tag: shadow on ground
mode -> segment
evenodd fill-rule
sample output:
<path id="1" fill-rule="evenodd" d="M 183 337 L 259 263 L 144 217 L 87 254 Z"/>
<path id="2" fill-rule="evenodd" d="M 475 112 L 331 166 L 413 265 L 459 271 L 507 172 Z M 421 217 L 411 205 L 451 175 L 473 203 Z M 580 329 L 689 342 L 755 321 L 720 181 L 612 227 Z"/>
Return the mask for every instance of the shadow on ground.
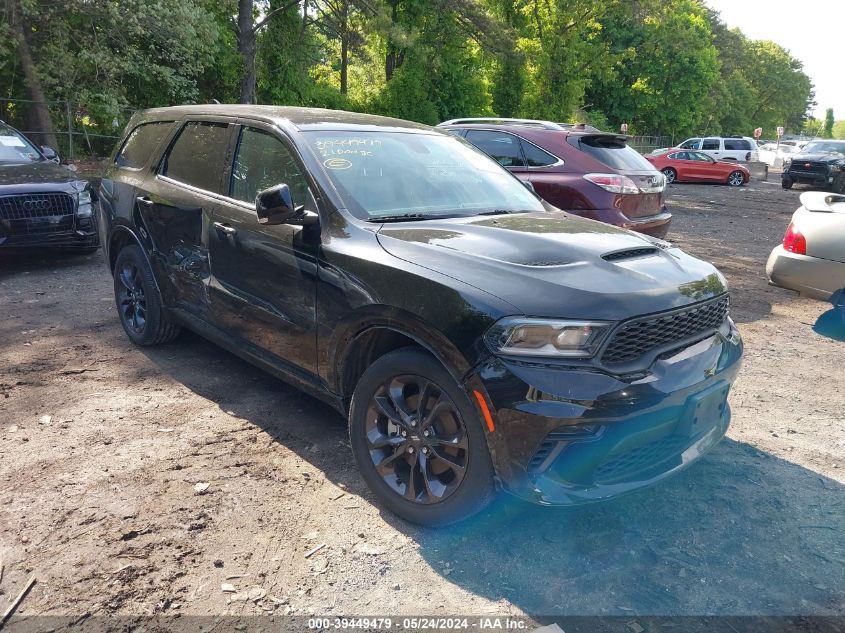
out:
<path id="1" fill-rule="evenodd" d="M 423 530 L 382 511 L 383 519 L 418 542 L 420 552 L 433 569 L 464 589 L 494 601 L 504 598 L 532 616 L 575 615 L 724 615 L 845 614 L 845 487 L 835 481 L 744 444 L 726 439 L 697 465 L 663 484 L 607 503 L 571 509 L 535 507 L 505 495 L 481 515 L 448 529 Z M 256 425 L 325 473 L 328 479 L 375 503 L 359 478 L 350 451 L 337 451 L 338 443 L 346 439 L 344 420 L 333 410 L 189 333 L 172 346 L 143 350 L 159 368 L 206 399 Z"/>

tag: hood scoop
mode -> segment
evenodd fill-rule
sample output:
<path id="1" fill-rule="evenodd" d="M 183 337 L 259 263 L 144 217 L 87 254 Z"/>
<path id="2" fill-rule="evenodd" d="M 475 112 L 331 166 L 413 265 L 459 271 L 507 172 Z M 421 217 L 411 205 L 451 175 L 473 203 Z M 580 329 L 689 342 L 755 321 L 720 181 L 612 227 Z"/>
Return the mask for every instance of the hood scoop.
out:
<path id="1" fill-rule="evenodd" d="M 658 249 L 653 247 L 645 247 L 643 248 L 629 249 L 610 252 L 606 253 L 601 256 L 605 261 L 612 262 L 642 257 L 652 256 L 658 253 Z"/>

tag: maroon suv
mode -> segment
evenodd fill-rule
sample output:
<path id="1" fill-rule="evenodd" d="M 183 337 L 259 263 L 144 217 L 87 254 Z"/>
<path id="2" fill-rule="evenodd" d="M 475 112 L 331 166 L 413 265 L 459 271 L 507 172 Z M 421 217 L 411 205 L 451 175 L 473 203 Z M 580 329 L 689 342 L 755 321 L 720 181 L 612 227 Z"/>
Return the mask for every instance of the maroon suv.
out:
<path id="1" fill-rule="evenodd" d="M 498 161 L 522 180 L 531 183 L 536 193 L 552 205 L 572 213 L 661 238 L 667 234 L 671 218 L 664 204 L 665 178 L 640 154 L 628 146 L 626 136 L 609 133 L 581 124 L 565 124 L 523 119 L 466 118 L 447 121 L 437 126 L 450 133 L 462 137 Z"/>

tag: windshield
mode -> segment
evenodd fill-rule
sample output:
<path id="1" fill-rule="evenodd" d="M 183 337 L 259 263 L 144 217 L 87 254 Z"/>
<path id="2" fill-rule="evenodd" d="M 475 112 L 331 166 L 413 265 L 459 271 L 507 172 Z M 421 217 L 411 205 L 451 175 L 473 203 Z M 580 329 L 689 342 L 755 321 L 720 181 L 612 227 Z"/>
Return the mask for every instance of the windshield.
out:
<path id="1" fill-rule="evenodd" d="M 43 160 L 42 156 L 34 146 L 24 137 L 13 128 L 0 122 L 0 164 L 16 164 L 33 162 L 37 162 Z"/>
<path id="2" fill-rule="evenodd" d="M 543 206 L 530 191 L 492 159 L 463 141 L 448 135 L 386 132 L 307 131 L 302 134 L 319 157 L 328 175 L 338 190 L 350 212 L 361 219 L 372 220 L 388 216 L 414 215 L 425 218 L 465 216 L 497 212 L 544 211 Z"/>
<path id="3" fill-rule="evenodd" d="M 806 153 L 839 153 L 845 156 L 845 143 L 825 142 L 814 142 L 806 145 L 801 152 Z"/>
<path id="4" fill-rule="evenodd" d="M 625 141 L 616 137 L 606 136 L 582 136 L 580 137 L 570 137 L 569 141 L 579 149 L 611 168 L 623 171 L 650 171 L 655 168 L 638 152 L 627 145 Z"/>

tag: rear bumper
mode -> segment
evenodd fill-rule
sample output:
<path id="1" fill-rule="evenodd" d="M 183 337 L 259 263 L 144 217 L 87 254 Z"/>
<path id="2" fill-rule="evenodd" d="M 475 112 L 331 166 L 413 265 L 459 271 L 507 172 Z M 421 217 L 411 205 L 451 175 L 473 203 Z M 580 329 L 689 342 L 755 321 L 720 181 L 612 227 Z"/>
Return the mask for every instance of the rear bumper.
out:
<path id="1" fill-rule="evenodd" d="M 582 214 L 591 218 L 661 239 L 665 237 L 668 232 L 672 217 L 669 212 L 664 211 L 654 215 L 639 217 L 629 217 L 618 209 L 597 209 Z"/>
<path id="2" fill-rule="evenodd" d="M 837 262 L 789 252 L 780 245 L 773 249 L 767 261 L 766 272 L 770 283 L 776 286 L 797 291 L 806 296 L 819 299 L 827 299 L 837 290 L 845 286 L 845 263 Z"/>
<path id="3" fill-rule="evenodd" d="M 544 367 L 491 358 L 477 372 L 495 408 L 495 431 L 487 435 L 498 477 L 506 490 L 534 502 L 551 505 L 568 505 L 602 500 L 655 483 L 694 462 L 723 438 L 731 417 L 726 398 L 739 370 L 743 344 L 733 325 L 726 326 L 720 332 L 652 365 L 646 373 L 631 378 L 584 370 Z"/>

